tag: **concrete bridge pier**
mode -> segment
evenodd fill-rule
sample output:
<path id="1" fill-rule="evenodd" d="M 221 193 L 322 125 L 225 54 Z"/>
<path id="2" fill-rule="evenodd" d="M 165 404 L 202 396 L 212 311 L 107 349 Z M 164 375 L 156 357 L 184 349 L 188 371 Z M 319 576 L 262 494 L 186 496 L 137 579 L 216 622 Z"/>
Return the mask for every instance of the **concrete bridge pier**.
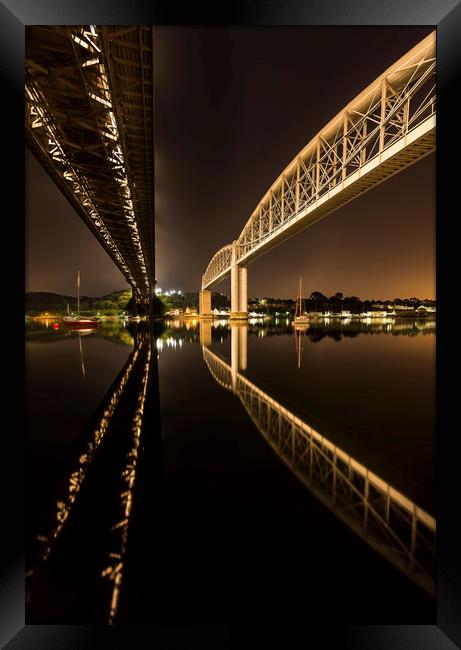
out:
<path id="1" fill-rule="evenodd" d="M 239 329 L 238 325 L 234 324 L 231 327 L 231 373 L 232 389 L 234 393 L 237 391 L 237 377 L 239 370 Z"/>
<path id="2" fill-rule="evenodd" d="M 237 242 L 235 239 L 232 245 L 231 272 L 231 307 L 230 318 L 233 320 L 246 320 L 248 316 L 247 283 L 247 267 L 238 265 L 237 262 Z"/>
<path id="3" fill-rule="evenodd" d="M 202 289 L 199 293 L 199 315 L 201 319 L 205 319 L 212 318 L 211 307 L 211 291 Z"/>
<path id="4" fill-rule="evenodd" d="M 248 327 L 246 322 L 238 322 L 234 321 L 231 325 L 231 370 L 232 388 L 235 393 L 237 390 L 237 377 L 239 372 L 247 369 L 247 333 Z"/>
<path id="5" fill-rule="evenodd" d="M 247 369 L 247 339 L 248 327 L 246 322 L 240 324 L 239 328 L 239 370 L 243 371 Z"/>
<path id="6" fill-rule="evenodd" d="M 205 320 L 200 320 L 199 325 L 199 330 L 200 342 L 201 346 L 207 348 L 211 347 L 212 338 L 211 327 L 212 329 L 212 324 L 210 319 L 203 319 Z"/>

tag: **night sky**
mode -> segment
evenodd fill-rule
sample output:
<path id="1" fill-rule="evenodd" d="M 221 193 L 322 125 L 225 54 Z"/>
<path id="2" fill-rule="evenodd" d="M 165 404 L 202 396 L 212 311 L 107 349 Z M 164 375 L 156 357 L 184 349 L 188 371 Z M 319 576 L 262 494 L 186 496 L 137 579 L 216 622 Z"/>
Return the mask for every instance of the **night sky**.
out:
<path id="1" fill-rule="evenodd" d="M 237 237 L 254 208 L 284 167 L 337 112 L 385 69 L 432 30 L 428 28 L 286 28 L 161 27 L 156 29 L 156 188 L 156 275 L 161 289 L 198 290 L 202 274 L 215 251 Z M 435 157 L 434 153 L 252 262 L 248 268 L 249 296 L 295 297 L 300 274 L 307 294 L 317 289 L 328 295 L 339 291 L 364 298 L 435 297 Z M 82 294 L 98 295 L 127 287 L 126 281 L 31 154 L 26 154 L 27 222 L 27 290 L 75 293 L 76 269 L 82 269 Z M 228 294 L 229 279 L 215 288 Z"/>

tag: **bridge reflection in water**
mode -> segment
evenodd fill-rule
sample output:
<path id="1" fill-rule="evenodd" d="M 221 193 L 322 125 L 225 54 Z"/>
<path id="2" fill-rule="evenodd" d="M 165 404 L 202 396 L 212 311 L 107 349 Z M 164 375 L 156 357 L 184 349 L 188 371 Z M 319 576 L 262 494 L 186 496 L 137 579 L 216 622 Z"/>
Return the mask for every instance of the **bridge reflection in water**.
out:
<path id="1" fill-rule="evenodd" d="M 125 564 L 125 557 L 138 482 L 139 466 L 150 462 L 152 443 L 158 447 L 160 438 L 157 353 L 153 329 L 141 324 L 133 330 L 134 348 L 124 367 L 108 392 L 84 434 L 82 444 L 75 454 L 67 475 L 60 483 L 60 492 L 52 512 L 48 513 L 48 533 L 36 536 L 27 555 L 26 590 L 29 617 L 43 619 L 43 607 L 51 606 L 54 618 L 59 607 L 44 600 L 54 576 L 61 571 L 72 572 L 81 578 L 72 564 L 88 566 L 83 582 L 90 576 L 94 600 L 89 606 L 98 623 L 102 620 L 113 623 L 117 614 Z M 85 549 L 75 532 L 64 539 L 67 527 L 84 528 L 94 516 L 96 511 L 96 529 L 91 526 L 89 536 L 99 541 Z"/>
<path id="2" fill-rule="evenodd" d="M 146 523 L 158 507 L 158 483 L 162 460 L 159 407 L 157 352 L 161 340 L 152 329 L 141 324 L 132 330 L 134 349 L 84 433 L 59 484 L 58 495 L 41 520 L 40 535 L 34 537 L 27 552 L 27 623 L 48 621 L 69 623 L 71 615 L 87 623 L 115 622 L 129 618 L 126 599 L 131 585 L 144 578 L 147 570 L 140 547 L 149 544 Z M 247 367 L 247 348 L 248 324 L 231 325 L 231 365 L 227 363 L 211 350 L 212 322 L 202 320 L 198 325 L 204 359 L 214 379 L 223 387 L 238 396 L 256 426 L 277 454 L 304 485 L 344 523 L 427 592 L 434 594 L 435 519 L 404 495 L 270 397 L 242 374 Z"/>
<path id="3" fill-rule="evenodd" d="M 212 323 L 203 320 L 200 324 L 200 335 L 204 360 L 211 374 L 218 384 L 237 395 L 257 428 L 280 458 L 306 487 L 345 524 L 374 549 L 431 595 L 435 595 L 435 545 L 436 523 L 435 519 L 403 494 L 318 432 L 259 388 L 239 371 L 247 369 L 247 324 L 231 325 L 231 366 L 210 349 Z"/>

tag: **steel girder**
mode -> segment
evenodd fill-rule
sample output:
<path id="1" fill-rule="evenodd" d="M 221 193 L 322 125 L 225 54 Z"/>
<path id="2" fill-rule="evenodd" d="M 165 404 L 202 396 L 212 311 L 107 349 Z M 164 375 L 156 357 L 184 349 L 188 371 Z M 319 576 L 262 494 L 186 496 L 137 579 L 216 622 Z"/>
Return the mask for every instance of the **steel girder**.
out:
<path id="1" fill-rule="evenodd" d="M 154 167 L 153 138 L 154 126 L 153 103 L 153 40 L 151 27 L 43 26 L 26 27 L 26 100 L 25 123 L 27 144 L 102 245 L 141 299 L 147 300 L 155 285 L 154 262 Z"/>
<path id="2" fill-rule="evenodd" d="M 280 458 L 304 485 L 345 524 L 379 553 L 429 593 L 435 593 L 435 543 L 436 523 L 433 517 L 400 492 L 284 407 L 238 372 L 233 383 L 233 368 L 207 347 L 202 346 L 203 357 L 214 380 L 224 388 L 236 393 L 257 428 Z"/>
<path id="3" fill-rule="evenodd" d="M 257 206 L 237 239 L 237 264 L 246 264 L 297 232 L 307 227 L 369 189 L 435 150 L 436 92 L 435 83 L 436 61 L 436 40 L 434 31 L 389 68 L 357 96 L 318 133 L 286 168 L 273 184 Z M 202 289 L 209 288 L 229 275 L 231 265 L 223 266 L 225 246 L 210 261 L 202 280 Z"/>

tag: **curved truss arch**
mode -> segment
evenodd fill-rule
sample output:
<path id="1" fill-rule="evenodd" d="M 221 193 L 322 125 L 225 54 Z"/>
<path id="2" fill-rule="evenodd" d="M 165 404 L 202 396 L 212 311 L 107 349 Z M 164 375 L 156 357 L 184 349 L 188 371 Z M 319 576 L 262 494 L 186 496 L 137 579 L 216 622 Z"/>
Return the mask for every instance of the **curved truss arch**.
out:
<path id="1" fill-rule="evenodd" d="M 232 245 L 227 245 L 218 250 L 209 263 L 203 277 L 202 288 L 208 286 L 211 282 L 216 283 L 220 278 L 222 273 L 224 278 L 225 276 L 230 269 L 232 252 Z"/>
<path id="2" fill-rule="evenodd" d="M 236 262 L 245 265 L 274 246 L 297 233 L 379 183 L 435 150 L 436 92 L 435 82 L 436 64 L 436 40 L 434 31 L 392 65 L 358 95 L 325 126 L 319 132 L 289 164 L 271 186 L 254 210 L 237 239 Z M 220 269 L 219 274 L 207 273 L 203 288 L 209 287 L 223 279 L 230 271 L 230 263 L 226 270 Z"/>

